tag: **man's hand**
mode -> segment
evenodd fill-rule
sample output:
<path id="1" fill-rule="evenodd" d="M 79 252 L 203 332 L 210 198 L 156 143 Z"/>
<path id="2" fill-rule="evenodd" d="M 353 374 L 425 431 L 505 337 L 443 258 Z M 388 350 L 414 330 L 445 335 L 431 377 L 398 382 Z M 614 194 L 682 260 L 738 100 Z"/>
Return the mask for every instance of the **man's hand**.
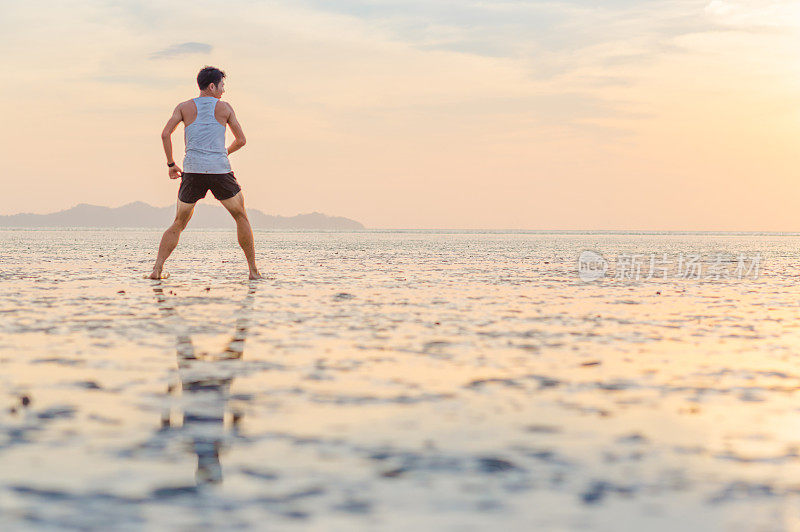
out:
<path id="1" fill-rule="evenodd" d="M 182 171 L 180 167 L 176 165 L 173 166 L 169 168 L 169 178 L 172 179 L 177 179 L 181 177 L 182 177 Z"/>

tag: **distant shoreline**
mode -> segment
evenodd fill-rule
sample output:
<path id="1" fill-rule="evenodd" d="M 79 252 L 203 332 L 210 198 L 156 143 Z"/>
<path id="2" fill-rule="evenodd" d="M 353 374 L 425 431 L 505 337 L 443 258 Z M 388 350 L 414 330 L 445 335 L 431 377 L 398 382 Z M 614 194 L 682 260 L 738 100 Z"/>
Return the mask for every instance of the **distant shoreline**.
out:
<path id="1" fill-rule="evenodd" d="M 45 214 L 24 213 L 0 216 L 0 228 L 133 228 L 147 229 L 152 228 L 164 229 L 173 221 L 175 210 L 174 205 L 155 207 L 140 201 L 114 208 L 85 204 L 80 204 L 68 209 L 53 213 Z M 268 215 L 257 209 L 248 209 L 248 216 L 253 229 L 298 230 L 356 230 L 365 228 L 362 223 L 345 217 L 333 216 L 318 212 L 299 214 L 291 217 Z M 235 223 L 227 211 L 219 205 L 204 205 L 200 204 L 195 209 L 190 225 L 191 229 L 217 229 L 234 227 Z"/>

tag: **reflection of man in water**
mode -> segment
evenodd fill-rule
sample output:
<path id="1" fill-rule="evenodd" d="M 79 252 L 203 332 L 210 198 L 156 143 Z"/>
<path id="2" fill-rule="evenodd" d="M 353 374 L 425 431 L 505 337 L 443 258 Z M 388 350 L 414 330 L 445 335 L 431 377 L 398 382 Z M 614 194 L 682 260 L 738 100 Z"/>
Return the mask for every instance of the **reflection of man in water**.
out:
<path id="1" fill-rule="evenodd" d="M 197 484 L 222 482 L 222 471 L 219 455 L 225 435 L 225 413 L 230 394 L 230 388 L 242 356 L 248 328 L 248 316 L 256 290 L 255 284 L 251 283 L 236 325 L 236 330 L 224 351 L 218 354 L 196 353 L 190 338 L 187 334 L 177 333 L 177 360 L 182 392 L 183 423 L 179 430 L 191 439 L 193 450 L 198 459 L 196 478 Z M 176 318 L 175 310 L 167 302 L 161 286 L 153 286 L 161 310 L 167 317 Z M 168 410 L 162 418 L 162 429 L 173 429 Z M 232 412 L 232 425 L 235 430 L 241 416 L 239 412 Z"/>

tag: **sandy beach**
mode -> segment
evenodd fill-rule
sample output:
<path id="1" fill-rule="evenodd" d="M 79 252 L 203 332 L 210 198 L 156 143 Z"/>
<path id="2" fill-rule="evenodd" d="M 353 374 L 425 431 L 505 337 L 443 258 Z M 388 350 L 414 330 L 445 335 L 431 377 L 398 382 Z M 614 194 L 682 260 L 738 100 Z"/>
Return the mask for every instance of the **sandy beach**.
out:
<path id="1" fill-rule="evenodd" d="M 188 231 L 167 268 L 172 276 L 163 282 L 144 280 L 157 231 L 0 231 L 4 251 L 0 303 L 0 529 L 56 529 L 161 529 L 271 527 L 278 529 L 342 530 L 631 529 L 772 530 L 797 526 L 800 516 L 797 478 L 800 422 L 794 402 L 799 384 L 796 267 L 799 236 L 372 232 L 350 233 L 257 233 L 265 281 L 250 283 L 233 234 Z M 757 279 L 578 279 L 576 257 L 587 248 L 608 256 L 620 253 L 761 253 Z"/>

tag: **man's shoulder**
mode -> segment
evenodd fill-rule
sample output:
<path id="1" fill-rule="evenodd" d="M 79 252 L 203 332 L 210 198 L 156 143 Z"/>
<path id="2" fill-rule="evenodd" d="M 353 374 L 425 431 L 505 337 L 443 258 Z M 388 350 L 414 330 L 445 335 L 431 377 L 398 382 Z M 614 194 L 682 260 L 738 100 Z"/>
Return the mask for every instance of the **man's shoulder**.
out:
<path id="1" fill-rule="evenodd" d="M 229 120 L 234 113 L 232 106 L 227 102 L 222 100 L 218 100 L 216 109 L 215 110 L 217 114 L 221 113 L 221 116 L 225 117 L 225 120 Z"/>

